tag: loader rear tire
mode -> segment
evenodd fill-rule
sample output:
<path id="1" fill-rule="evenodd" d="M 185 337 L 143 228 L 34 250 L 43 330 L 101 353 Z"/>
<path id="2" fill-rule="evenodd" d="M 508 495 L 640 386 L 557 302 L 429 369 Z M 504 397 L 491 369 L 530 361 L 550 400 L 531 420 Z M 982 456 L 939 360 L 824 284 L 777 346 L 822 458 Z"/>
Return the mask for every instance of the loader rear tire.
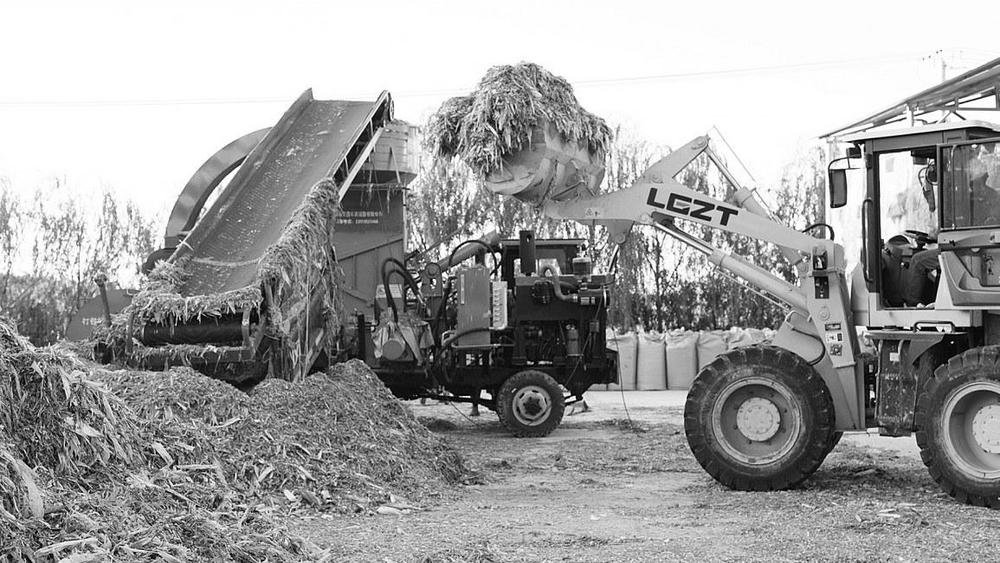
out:
<path id="1" fill-rule="evenodd" d="M 796 486 L 810 476 L 820 465 L 834 442 L 834 411 L 830 394 L 824 382 L 815 369 L 799 356 L 781 348 L 770 346 L 751 346 L 724 353 L 699 373 L 690 390 L 685 407 L 685 429 L 689 446 L 700 465 L 717 481 L 732 489 L 747 491 L 783 490 Z"/>
<path id="2" fill-rule="evenodd" d="M 921 452 L 921 457 L 931 476 L 946 493 L 966 504 L 1000 509 L 1000 346 L 988 346 L 969 350 L 951 358 L 937 369 L 918 400 L 915 414 L 916 440 Z"/>
<path id="3" fill-rule="evenodd" d="M 507 379 L 501 386 L 496 399 L 497 413 L 501 421 L 514 436 L 521 437 L 540 437 L 549 435 L 561 422 L 565 409 L 565 399 L 561 386 L 548 374 L 535 370 L 526 370 L 517 373 Z"/>

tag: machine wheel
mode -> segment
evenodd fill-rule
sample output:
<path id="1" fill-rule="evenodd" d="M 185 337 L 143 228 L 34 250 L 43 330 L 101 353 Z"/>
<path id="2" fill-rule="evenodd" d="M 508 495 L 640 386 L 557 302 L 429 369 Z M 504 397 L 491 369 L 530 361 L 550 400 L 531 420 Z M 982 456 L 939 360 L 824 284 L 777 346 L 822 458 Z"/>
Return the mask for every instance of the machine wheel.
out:
<path id="1" fill-rule="evenodd" d="M 918 400 L 915 417 L 918 430 L 916 436 L 922 459 L 933 479 L 951 496 L 967 504 L 1000 508 L 1000 364 L 1000 345 L 969 350 L 953 357 L 945 364 L 939 367 Z"/>
<path id="2" fill-rule="evenodd" d="M 513 435 L 520 437 L 541 437 L 549 434 L 560 424 L 565 408 L 564 395 L 560 386 L 550 375 L 534 370 L 526 370 L 513 375 L 504 382 L 500 388 L 496 402 L 497 413 L 501 421 Z"/>
<path id="3" fill-rule="evenodd" d="M 723 354 L 701 371 L 691 387 L 685 406 L 685 430 L 691 451 L 700 464 L 712 477 L 729 488 L 746 491 L 780 490 L 796 486 L 812 474 L 820 465 L 834 442 L 834 412 L 830 393 L 818 373 L 802 358 L 786 350 L 771 346 L 750 346 Z"/>
<path id="4" fill-rule="evenodd" d="M 831 438 L 826 448 L 826 453 L 825 451 L 824 457 L 832 452 L 843 436 L 843 432 L 838 431 L 831 434 Z"/>

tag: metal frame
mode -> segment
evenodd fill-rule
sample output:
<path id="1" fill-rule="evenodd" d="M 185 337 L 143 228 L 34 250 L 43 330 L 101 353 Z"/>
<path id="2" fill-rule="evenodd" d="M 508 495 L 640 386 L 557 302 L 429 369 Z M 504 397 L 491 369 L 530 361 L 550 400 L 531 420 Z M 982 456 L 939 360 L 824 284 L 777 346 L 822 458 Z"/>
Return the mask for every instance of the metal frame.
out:
<path id="1" fill-rule="evenodd" d="M 957 110 L 976 111 L 1000 111 L 1000 57 L 969 71 L 909 97 L 883 110 L 848 125 L 822 135 L 821 138 L 836 137 L 854 132 L 863 131 L 893 123 L 906 122 L 911 126 L 922 116 L 938 111 L 944 112 L 938 121 L 943 121 L 952 115 L 964 119 Z M 993 101 L 993 107 L 976 107 L 969 104 L 989 98 Z"/>

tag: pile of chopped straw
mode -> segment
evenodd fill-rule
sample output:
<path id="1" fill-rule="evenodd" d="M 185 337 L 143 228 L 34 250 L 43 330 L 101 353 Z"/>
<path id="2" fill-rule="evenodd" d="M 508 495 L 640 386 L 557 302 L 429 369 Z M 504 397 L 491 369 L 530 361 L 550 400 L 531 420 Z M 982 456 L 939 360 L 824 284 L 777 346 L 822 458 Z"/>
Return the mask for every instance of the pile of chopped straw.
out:
<path id="1" fill-rule="evenodd" d="M 536 64 L 523 62 L 516 65 L 504 65 L 491 67 L 472 94 L 448 99 L 429 120 L 425 133 L 425 143 L 436 157 L 446 159 L 457 157 L 479 175 L 484 176 L 500 168 L 504 156 L 524 148 L 530 143 L 533 130 L 544 122 L 550 123 L 566 140 L 586 145 L 591 152 L 603 154 L 612 140 L 612 131 L 604 120 L 584 110 L 577 100 L 569 83 Z"/>
<path id="2" fill-rule="evenodd" d="M 122 399 L 140 416 L 147 419 L 161 419 L 165 421 L 187 420 L 196 419 L 214 425 L 233 419 L 247 416 L 251 401 L 247 394 L 225 382 L 205 376 L 189 368 L 177 367 L 165 372 L 151 372 L 126 370 L 102 371 L 95 373 L 96 377 Z"/>
<path id="3" fill-rule="evenodd" d="M 264 489 L 290 491 L 304 502 L 335 510 L 356 509 L 359 501 L 366 510 L 369 504 L 387 502 L 390 492 L 419 495 L 423 492 L 441 489 L 462 479 L 467 474 L 462 458 L 440 438 L 429 431 L 394 397 L 371 370 L 360 359 L 336 365 L 325 374 L 317 374 L 295 383 L 270 378 L 251 392 L 252 416 L 233 425 L 231 435 L 233 442 L 227 446 L 232 467 L 247 467 L 236 478 Z"/>
<path id="4" fill-rule="evenodd" d="M 82 363 L 75 357 L 63 351 L 36 349 L 24 340 L 2 337 L 0 351 L 0 438 L 12 446 L 14 454 L 32 466 L 44 466 L 65 475 L 75 475 L 117 465 L 129 465 L 135 461 L 141 448 L 138 442 L 138 427 L 134 415 L 119 398 L 88 378 Z M 9 335 L 12 329 L 9 322 L 0 318 L 0 334 Z"/>
<path id="5" fill-rule="evenodd" d="M 416 421 L 362 362 L 349 362 L 295 384 L 273 379 L 249 394 L 184 368 L 162 373 L 105 370 L 65 352 L 33 348 L 0 318 L 0 373 L 5 379 L 0 392 L 0 560 L 142 560 L 296 561 L 321 559 L 325 553 L 281 527 L 276 518 L 291 511 L 372 512 L 402 494 L 413 500 L 441 491 L 465 477 L 466 469 L 458 454 Z"/>

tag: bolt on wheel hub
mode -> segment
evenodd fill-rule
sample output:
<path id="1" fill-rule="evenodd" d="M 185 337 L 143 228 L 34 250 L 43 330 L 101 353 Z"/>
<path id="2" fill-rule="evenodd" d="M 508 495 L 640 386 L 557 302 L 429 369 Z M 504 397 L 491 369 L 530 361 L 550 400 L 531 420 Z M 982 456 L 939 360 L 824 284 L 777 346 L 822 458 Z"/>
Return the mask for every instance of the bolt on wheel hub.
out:
<path id="1" fill-rule="evenodd" d="M 985 451 L 992 454 L 1000 454 L 1000 404 L 991 404 L 983 407 L 977 411 L 973 418 L 972 429 L 974 438 L 978 445 Z"/>
<path id="2" fill-rule="evenodd" d="M 743 402 L 740 406 L 737 413 L 737 425 L 739 430 L 747 439 L 758 442 L 762 442 L 768 440 L 774 436 L 780 428 L 781 418 L 778 408 L 772 401 L 761 397 L 752 397 Z"/>

